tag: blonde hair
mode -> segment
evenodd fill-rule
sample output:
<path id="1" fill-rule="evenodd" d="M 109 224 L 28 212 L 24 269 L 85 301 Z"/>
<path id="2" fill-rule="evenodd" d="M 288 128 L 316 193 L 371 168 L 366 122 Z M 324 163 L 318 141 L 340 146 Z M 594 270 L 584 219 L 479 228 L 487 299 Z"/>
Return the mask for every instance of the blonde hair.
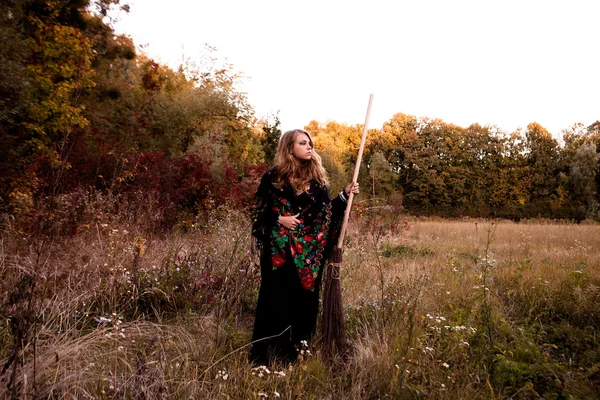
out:
<path id="1" fill-rule="evenodd" d="M 274 184 L 277 188 L 283 187 L 286 182 L 291 184 L 295 193 L 301 192 L 308 186 L 313 179 L 318 183 L 322 185 L 328 185 L 328 179 L 326 171 L 323 167 L 321 158 L 314 149 L 312 138 L 308 132 L 300 129 L 295 129 L 286 132 L 282 135 L 279 141 L 275 159 L 275 163 L 277 167 L 277 178 Z M 310 144 L 312 148 L 312 156 L 310 160 L 299 163 L 292 154 L 292 150 L 297 138 L 300 134 L 305 134 L 309 139 Z"/>

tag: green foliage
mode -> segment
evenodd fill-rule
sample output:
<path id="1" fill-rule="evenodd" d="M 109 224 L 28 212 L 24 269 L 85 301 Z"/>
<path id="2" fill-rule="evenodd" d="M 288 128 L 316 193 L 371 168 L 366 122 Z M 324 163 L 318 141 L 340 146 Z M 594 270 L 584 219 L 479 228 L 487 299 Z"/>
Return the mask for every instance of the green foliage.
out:
<path id="1" fill-rule="evenodd" d="M 401 257 L 421 257 L 431 255 L 434 253 L 427 247 L 419 248 L 417 249 L 406 245 L 400 244 L 393 247 L 389 245 L 385 245 L 382 255 L 385 257 L 392 257 L 396 256 Z"/>
<path id="2" fill-rule="evenodd" d="M 385 124 L 381 133 L 374 132 L 366 153 L 383 155 L 380 161 L 388 162 L 395 178 L 391 187 L 387 173 L 381 176 L 383 185 L 401 193 L 406 210 L 413 213 L 452 216 L 493 216 L 518 219 L 522 217 L 542 216 L 580 219 L 597 217 L 598 203 L 597 185 L 599 165 L 591 127 L 568 134 L 567 146 L 563 150 L 549 132 L 537 123 L 530 124 L 524 132 L 518 131 L 508 134 L 493 127 L 474 124 L 465 129 L 439 120 L 397 114 Z M 376 180 L 371 178 L 371 187 Z"/>
<path id="3" fill-rule="evenodd" d="M 0 209 L 22 216 L 32 212 L 38 202 L 53 202 L 56 194 L 69 192 L 81 186 L 93 186 L 100 189 L 118 191 L 141 171 L 136 162 L 142 154 L 159 152 L 176 164 L 186 153 L 210 167 L 210 183 L 223 187 L 235 176 L 246 175 L 247 169 L 264 163 L 262 136 L 254 127 L 253 110 L 248 104 L 245 95 L 237 90 L 238 75 L 228 66 L 205 66 L 202 71 L 189 62 L 175 71 L 137 54 L 130 38 L 116 35 L 102 17 L 119 2 L 114 0 L 63 2 L 46 0 L 38 2 L 17 1 L 11 4 L 10 12 L 1 16 L 0 32 L 11 39 L 2 43 L 3 67 L 0 78 L 7 101 L 0 101 L 0 139 L 7 144 L 0 158 L 0 164 L 5 172 L 0 180 Z M 101 15 L 89 13 L 93 6 Z"/>
<path id="4" fill-rule="evenodd" d="M 25 141 L 21 150 L 22 154 L 34 154 L 48 157 L 52 166 L 57 167 L 65 157 L 63 148 L 74 129 L 86 127 L 88 121 L 83 114 L 84 107 L 77 103 L 77 97 L 84 91 L 93 86 L 91 65 L 92 49 L 90 44 L 80 31 L 74 28 L 58 25 L 52 25 L 32 17 L 32 22 L 37 28 L 31 44 L 32 52 L 30 56 L 34 61 L 27 65 L 26 72 L 30 77 L 30 82 L 35 89 L 31 96 L 38 101 L 28 104 L 26 117 L 23 122 Z"/>
<path id="5" fill-rule="evenodd" d="M 366 193 L 368 191 L 372 197 L 381 197 L 386 198 L 392 195 L 395 190 L 395 183 L 396 177 L 392 170 L 392 166 L 381 152 L 375 152 L 371 157 L 367 165 L 365 165 L 361 171 L 364 171 L 362 179 L 358 180 L 365 183 L 363 189 Z M 370 182 L 370 185 L 365 184 Z"/>
<path id="6" fill-rule="evenodd" d="M 261 128 L 264 134 L 263 143 L 264 160 L 267 165 L 274 165 L 277 148 L 279 140 L 282 134 L 280 127 L 280 121 L 279 116 L 280 115 L 276 114 L 272 117 L 273 121 L 265 121 L 264 126 Z"/>
<path id="7" fill-rule="evenodd" d="M 280 130 L 279 116 L 272 116 L 270 121 L 257 121 L 244 93 L 237 90 L 241 78 L 229 64 L 218 65 L 210 46 L 198 64 L 187 61 L 175 70 L 137 53 L 132 39 L 116 34 L 105 17 L 120 4 L 118 0 L 36 1 L 14 0 L 0 18 L 0 64 L 0 140 L 6 144 L 0 152 L 0 165 L 5 172 L 0 179 L 0 209 L 18 214 L 29 214 L 36 203 L 84 185 L 113 191 L 139 171 L 134 163 L 142 154 L 159 152 L 170 159 L 193 153 L 211 167 L 211 179 L 223 186 L 230 167 L 243 177 L 245 168 L 273 163 Z M 380 130 L 370 129 L 359 178 L 364 194 L 383 204 L 402 199 L 402 207 L 412 214 L 511 218 L 542 217 L 575 219 L 598 218 L 600 199 L 600 123 L 565 130 L 563 146 L 543 127 L 534 121 L 524 131 L 503 132 L 492 126 L 472 125 L 465 128 L 436 119 L 397 113 Z M 329 174 L 332 193 L 346 185 L 354 168 L 363 126 L 311 121 L 306 128 L 314 135 L 316 147 Z"/>

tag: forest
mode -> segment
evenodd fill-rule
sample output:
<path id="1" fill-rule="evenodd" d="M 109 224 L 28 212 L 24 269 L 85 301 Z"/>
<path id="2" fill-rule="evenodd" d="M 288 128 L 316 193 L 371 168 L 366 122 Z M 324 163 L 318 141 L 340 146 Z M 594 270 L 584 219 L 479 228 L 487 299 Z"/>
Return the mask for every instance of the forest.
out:
<path id="1" fill-rule="evenodd" d="M 106 0 L 90 4 L 86 1 L 57 2 L 14 0 L 2 16 L 0 134 L 3 145 L 1 155 L 0 210 L 26 219 L 46 207 L 62 204 L 73 212 L 78 209 L 76 194 L 109 193 L 120 198 L 123 206 L 134 207 L 142 192 L 145 200 L 164 212 L 158 224 L 167 229 L 186 216 L 196 215 L 218 203 L 244 208 L 257 174 L 272 165 L 274 150 L 280 133 L 278 115 L 258 119 L 243 93 L 236 88 L 239 76 L 231 65 L 216 65 L 208 49 L 204 60 L 183 64 L 175 71 L 136 52 L 135 44 L 128 37 L 115 35 L 105 16 L 115 2 Z M 416 215 L 491 217 L 514 219 L 543 217 L 578 221 L 598 218 L 599 184 L 600 121 L 586 127 L 574 120 L 572 129 L 552 133 L 533 121 L 525 129 L 509 132 L 475 123 L 465 128 L 432 117 L 407 115 L 399 112 L 378 128 L 370 129 L 360 181 L 377 204 L 400 200 L 406 212 Z M 312 133 L 336 189 L 353 168 L 362 126 L 313 121 L 305 127 Z"/>
<path id="2" fill-rule="evenodd" d="M 600 120 L 588 126 L 576 121 L 563 132 L 550 132 L 535 121 L 513 132 L 475 122 L 466 128 L 429 116 L 408 115 L 400 110 L 380 127 L 370 127 L 359 178 L 361 193 L 352 210 L 344 274 L 348 335 L 355 348 L 353 363 L 332 368 L 319 357 L 318 347 L 295 368 L 268 371 L 248 367 L 244 353 L 250 334 L 260 275 L 250 256 L 248 206 L 263 172 L 272 167 L 281 127 L 279 115 L 258 116 L 240 86 L 241 74 L 231 65 L 218 63 L 215 50 L 207 46 L 203 60 L 187 60 L 175 70 L 146 56 L 129 37 L 114 33 L 110 14 L 129 7 L 116 0 L 6 0 L 0 16 L 0 335 L 0 396 L 16 398 L 260 398 L 264 397 L 309 398 L 540 398 L 595 398 L 600 382 L 600 347 L 595 332 L 599 328 L 600 280 L 595 244 L 600 216 Z M 315 120 L 302 127 L 312 134 L 329 176 L 331 192 L 339 191 L 352 174 L 363 126 Z"/>

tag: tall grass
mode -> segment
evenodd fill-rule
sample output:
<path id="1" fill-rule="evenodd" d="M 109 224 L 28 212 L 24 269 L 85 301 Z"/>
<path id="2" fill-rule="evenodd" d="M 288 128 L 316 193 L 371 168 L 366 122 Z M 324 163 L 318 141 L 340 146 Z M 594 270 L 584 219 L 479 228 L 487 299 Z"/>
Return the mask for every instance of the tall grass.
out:
<path id="1" fill-rule="evenodd" d="M 325 363 L 317 336 L 295 364 L 255 368 L 246 359 L 260 279 L 255 259 L 250 252 L 249 223 L 245 214 L 224 208 L 181 223 L 173 231 L 157 233 L 148 219 L 130 219 L 127 209 L 112 214 L 103 213 L 111 199 L 87 198 L 74 230 L 45 236 L 26 235 L 11 218 L 4 218 L 0 240 L 1 309 L 0 344 L 0 398 L 315 398 L 322 399 L 353 398 L 597 398 L 600 394 L 600 346 L 596 331 L 600 326 L 600 228 L 593 224 L 572 225 L 549 222 L 465 221 L 423 220 L 399 216 L 365 214 L 352 220 L 343 262 L 342 280 L 347 333 L 353 349 L 346 363 Z"/>

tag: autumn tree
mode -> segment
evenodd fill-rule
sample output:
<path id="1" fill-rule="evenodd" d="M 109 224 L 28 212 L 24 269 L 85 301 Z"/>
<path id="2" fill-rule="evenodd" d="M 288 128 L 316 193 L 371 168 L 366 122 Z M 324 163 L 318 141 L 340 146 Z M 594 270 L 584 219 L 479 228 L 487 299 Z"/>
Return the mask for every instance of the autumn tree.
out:
<path id="1" fill-rule="evenodd" d="M 565 172 L 568 179 L 570 198 L 570 206 L 572 210 L 572 215 L 575 219 L 592 218 L 598 218 L 598 190 L 596 182 L 599 171 L 599 166 L 600 154 L 596 143 L 598 138 L 596 138 L 593 129 L 586 128 L 581 124 L 576 124 L 571 129 L 564 131 L 563 138 L 565 145 L 562 153 L 564 158 L 565 168 Z"/>
<path id="2" fill-rule="evenodd" d="M 279 114 L 271 115 L 271 120 L 266 120 L 261 128 L 264 135 L 262 145 L 264 156 L 265 162 L 269 165 L 274 165 L 277 148 L 279 140 L 282 134 L 280 127 L 280 123 Z"/>
<path id="3" fill-rule="evenodd" d="M 561 167 L 561 163 L 558 143 L 547 130 L 537 123 L 530 123 L 527 127 L 524 133 L 524 140 L 525 164 L 526 172 L 525 177 L 529 197 L 528 201 L 531 212 L 544 216 L 551 216 L 565 203 L 567 194 L 563 184 L 559 179 L 559 174 Z"/>
<path id="4" fill-rule="evenodd" d="M 316 121 L 311 121 L 305 128 L 314 137 L 315 145 L 315 150 L 320 154 L 323 159 L 323 163 L 330 177 L 330 190 L 334 191 L 339 190 L 347 184 L 352 177 L 353 172 L 362 134 L 362 126 L 358 125 L 352 126 L 335 122 L 329 122 L 325 124 L 321 124 Z"/>
<path id="5" fill-rule="evenodd" d="M 374 198 L 387 198 L 396 191 L 396 175 L 392 170 L 392 166 L 387 160 L 382 152 L 375 152 L 369 159 L 364 168 L 367 176 L 362 180 L 369 184 L 362 188 L 365 194 L 369 194 Z"/>
<path id="6" fill-rule="evenodd" d="M 86 1 L 67 3 L 44 1 L 18 1 L 12 3 L 8 13 L 9 17 L 4 23 L 5 32 L 13 31 L 17 36 L 8 40 L 20 42 L 21 49 L 8 63 L 13 72 L 20 71 L 23 75 L 6 89 L 17 102 L 13 110 L 13 116 L 5 122 L 2 134 L 11 147 L 3 160 L 15 174 L 2 196 L 3 204 L 21 209 L 26 204 L 30 204 L 37 190 L 46 187 L 56 191 L 62 174 L 70 167 L 68 160 L 72 136 L 88 124 L 79 96 L 93 86 L 92 46 L 79 28 L 82 23 L 81 12 L 90 4 Z M 13 88 L 25 88 L 23 95 L 15 95 Z M 41 180 L 40 174 L 50 174 Z"/>

